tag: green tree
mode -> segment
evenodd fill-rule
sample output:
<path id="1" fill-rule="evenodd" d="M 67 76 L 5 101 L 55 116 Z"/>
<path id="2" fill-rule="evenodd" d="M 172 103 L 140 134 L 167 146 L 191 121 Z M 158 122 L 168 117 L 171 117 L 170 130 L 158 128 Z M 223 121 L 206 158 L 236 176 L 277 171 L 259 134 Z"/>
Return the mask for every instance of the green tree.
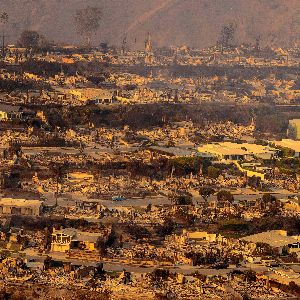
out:
<path id="1" fill-rule="evenodd" d="M 231 192 L 224 190 L 222 190 L 217 193 L 217 200 L 221 202 L 223 202 L 227 201 L 231 203 L 234 201 L 234 198 L 232 194 L 231 193 Z"/>
<path id="2" fill-rule="evenodd" d="M 244 274 L 246 281 L 253 282 L 257 281 L 256 280 L 256 273 L 252 270 L 246 270 L 244 273 Z"/>
<path id="3" fill-rule="evenodd" d="M 267 193 L 263 195 L 262 200 L 264 203 L 271 203 L 275 201 L 276 201 L 276 197 L 273 195 L 269 193 Z"/>
<path id="4" fill-rule="evenodd" d="M 172 202 L 176 205 L 192 205 L 193 203 L 192 199 L 192 195 L 190 193 L 186 192 L 179 192 L 172 194 L 171 197 L 170 196 Z"/>
<path id="5" fill-rule="evenodd" d="M 286 147 L 282 147 L 280 148 L 282 156 L 285 157 L 294 157 L 295 153 L 296 152 L 292 149 Z"/>
<path id="6" fill-rule="evenodd" d="M 199 193 L 203 198 L 205 201 L 206 203 L 208 199 L 208 198 L 215 193 L 215 190 L 213 188 L 209 187 L 201 187 L 199 191 Z"/>
<path id="7" fill-rule="evenodd" d="M 248 185 L 254 188 L 258 188 L 259 187 L 261 183 L 261 179 L 260 177 L 252 176 L 253 177 L 248 177 L 247 181 Z"/>
<path id="8" fill-rule="evenodd" d="M 213 166 L 209 166 L 207 169 L 207 173 L 208 177 L 215 179 L 221 174 L 221 170 Z"/>
<path id="9" fill-rule="evenodd" d="M 176 224 L 173 219 L 169 218 L 165 219 L 163 224 L 157 224 L 155 227 L 156 233 L 161 236 L 163 237 L 168 235 L 172 234 L 176 227 Z"/>
<path id="10" fill-rule="evenodd" d="M 268 212 L 269 214 L 274 216 L 275 215 L 278 213 L 281 207 L 281 203 L 274 195 L 267 193 L 268 194 L 264 194 L 261 201 L 262 208 L 266 209 L 267 208 L 268 208 Z"/>
<path id="11" fill-rule="evenodd" d="M 151 274 L 150 272 L 150 278 L 153 282 L 160 283 L 168 279 L 170 275 L 170 271 L 166 269 L 158 268 L 159 269 L 155 269 Z"/>

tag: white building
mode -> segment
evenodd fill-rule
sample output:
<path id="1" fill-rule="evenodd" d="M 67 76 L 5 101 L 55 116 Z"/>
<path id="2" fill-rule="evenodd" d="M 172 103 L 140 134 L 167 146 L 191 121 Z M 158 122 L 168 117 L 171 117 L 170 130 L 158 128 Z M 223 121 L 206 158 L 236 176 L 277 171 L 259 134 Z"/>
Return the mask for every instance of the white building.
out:
<path id="1" fill-rule="evenodd" d="M 220 143 L 207 144 L 202 146 L 198 148 L 198 155 L 204 157 L 217 158 L 221 160 L 250 160 L 254 158 L 270 159 L 277 155 L 278 151 L 277 149 L 266 146 L 254 144 L 246 143 L 241 143 L 224 142 Z"/>
<path id="2" fill-rule="evenodd" d="M 284 248 L 290 252 L 300 252 L 300 236 L 289 236 L 287 235 L 287 231 L 283 230 L 270 230 L 272 231 L 268 231 L 255 234 L 241 238 L 241 240 L 254 243 L 263 243 L 268 244 L 272 247 L 278 250 L 280 254 Z"/>
<path id="3" fill-rule="evenodd" d="M 292 139 L 284 139 L 281 141 L 275 141 L 271 143 L 273 143 L 277 146 L 279 147 L 288 148 L 294 151 L 295 152 L 294 157 L 300 157 L 300 141 L 290 140 Z"/>
<path id="4" fill-rule="evenodd" d="M 7 215 L 16 215 L 39 216 L 41 211 L 42 205 L 42 201 L 38 200 L 17 199 L 13 198 L 4 198 L 0 199 L 0 214 Z"/>

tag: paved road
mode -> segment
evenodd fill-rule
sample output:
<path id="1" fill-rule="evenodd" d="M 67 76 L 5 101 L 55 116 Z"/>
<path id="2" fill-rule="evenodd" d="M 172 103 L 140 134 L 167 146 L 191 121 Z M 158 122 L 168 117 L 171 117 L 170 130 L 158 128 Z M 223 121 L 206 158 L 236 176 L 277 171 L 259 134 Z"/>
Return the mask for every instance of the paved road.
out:
<path id="1" fill-rule="evenodd" d="M 25 155 L 31 156 L 36 155 L 42 153 L 55 154 L 62 155 L 66 154 L 67 155 L 77 155 L 82 153 L 88 155 L 97 159 L 103 158 L 103 154 L 106 153 L 111 154 L 115 153 L 115 150 L 111 148 L 103 146 L 98 145 L 94 144 L 97 146 L 91 146 L 85 147 L 82 151 L 78 148 L 70 147 L 22 147 L 22 150 Z M 135 151 L 140 148 L 133 146 L 121 146 L 116 149 L 119 152 L 131 152 Z"/>
<path id="2" fill-rule="evenodd" d="M 225 275 L 238 268 L 216 269 L 206 268 L 201 268 L 196 266 L 184 265 L 179 266 L 170 266 L 172 267 L 161 266 L 161 267 L 169 270 L 172 272 L 178 273 L 186 275 L 191 274 L 197 272 L 204 275 L 213 275 L 211 276 L 220 275 Z M 139 266 L 135 266 L 122 263 L 116 263 L 104 262 L 104 269 L 107 271 L 120 271 L 125 270 L 129 272 L 144 273 L 148 273 L 159 267 L 159 266 L 143 267 Z M 243 271 L 251 269 L 258 272 L 268 271 L 268 268 L 263 266 L 257 265 L 252 265 L 250 269 L 250 266 L 242 268 L 237 269 Z"/>
<path id="3" fill-rule="evenodd" d="M 147 197 L 143 199 L 141 198 L 133 198 L 122 201 L 116 201 L 100 199 L 88 199 L 86 196 L 73 194 L 71 197 L 67 195 L 62 197 L 58 197 L 58 205 L 67 207 L 75 205 L 76 201 L 85 200 L 96 200 L 100 204 L 109 208 L 128 207 L 134 206 L 139 207 L 145 207 L 149 204 L 154 205 L 163 205 L 172 204 L 168 197 L 160 195 L 159 196 Z M 263 194 L 238 194 L 233 196 L 237 200 L 247 200 L 245 201 L 255 200 L 263 196 Z M 45 193 L 44 195 L 47 200 L 45 202 L 46 205 L 54 205 L 56 200 L 53 193 Z M 278 198 L 286 198 L 293 193 L 286 191 L 277 191 L 276 193 L 272 193 Z M 204 202 L 204 199 L 200 196 L 195 194 L 193 198 L 194 205 L 195 204 Z M 216 200 L 216 196 L 211 196 L 208 201 Z M 299 196 L 298 197 L 300 200 L 300 194 L 294 194 Z"/>
<path id="4" fill-rule="evenodd" d="M 173 272 L 187 275 L 196 272 L 198 272 L 204 275 L 224 275 L 238 268 L 219 269 L 203 268 L 195 266 L 186 265 L 170 266 L 162 266 L 158 265 L 150 266 L 143 266 L 140 264 L 131 264 L 115 261 L 100 261 L 106 271 L 121 271 L 125 270 L 129 272 L 141 273 L 143 274 L 152 272 L 155 269 L 159 267 L 167 269 Z M 58 252 L 54 252 L 47 254 L 56 260 L 65 261 L 78 264 L 79 263 L 85 265 L 90 265 L 94 263 L 92 262 L 75 259 L 70 259 L 66 258 L 65 254 Z M 269 269 L 264 266 L 256 264 L 249 264 L 245 267 L 237 269 L 242 271 L 247 270 L 253 270 L 259 272 L 268 271 Z M 40 257 L 46 255 L 41 255 L 37 253 L 34 249 L 27 249 L 21 252 L 32 257 Z"/>
<path id="5" fill-rule="evenodd" d="M 109 208 L 128 207 L 133 206 L 142 207 L 146 207 L 148 204 L 157 205 L 171 204 L 171 201 L 167 197 L 163 196 L 157 196 L 142 198 L 132 198 L 127 200 L 121 201 L 116 201 L 100 199 L 89 199 L 83 195 L 77 195 L 73 194 L 72 196 L 66 195 L 62 197 L 58 197 L 57 201 L 59 206 L 63 206 L 66 207 L 71 206 L 76 204 L 76 201 L 85 200 L 89 200 L 91 201 L 96 200 L 100 204 Z M 53 193 L 45 193 L 44 196 L 46 198 L 45 205 L 54 205 L 56 201 L 55 197 Z"/>

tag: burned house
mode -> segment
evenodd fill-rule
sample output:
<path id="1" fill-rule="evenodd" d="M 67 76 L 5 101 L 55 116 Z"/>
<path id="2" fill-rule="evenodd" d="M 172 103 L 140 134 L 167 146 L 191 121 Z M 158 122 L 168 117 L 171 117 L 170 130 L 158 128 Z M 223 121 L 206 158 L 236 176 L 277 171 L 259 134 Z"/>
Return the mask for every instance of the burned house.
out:
<path id="1" fill-rule="evenodd" d="M 21 115 L 20 108 L 21 108 L 20 106 L 16 106 L 4 104 L 0 104 L 0 121 L 8 121 L 16 119 L 20 119 Z"/>
<path id="2" fill-rule="evenodd" d="M 96 233 L 82 232 L 77 230 L 73 228 L 64 228 L 66 229 L 57 230 L 53 229 L 51 247 L 51 251 L 58 252 L 64 252 L 74 250 L 80 250 L 93 251 L 97 249 L 99 243 L 99 239 L 102 234 Z"/>
<path id="3" fill-rule="evenodd" d="M 20 106 L 17 106 L 5 104 L 0 104 L 0 121 L 14 121 L 18 120 L 22 121 L 26 121 L 35 117 L 36 113 L 34 111 L 26 109 Z"/>
<path id="4" fill-rule="evenodd" d="M 42 201 L 38 200 L 17 199 L 13 198 L 4 198 L 0 199 L 0 214 L 7 215 L 14 215 L 33 216 L 39 216 L 42 208 Z"/>

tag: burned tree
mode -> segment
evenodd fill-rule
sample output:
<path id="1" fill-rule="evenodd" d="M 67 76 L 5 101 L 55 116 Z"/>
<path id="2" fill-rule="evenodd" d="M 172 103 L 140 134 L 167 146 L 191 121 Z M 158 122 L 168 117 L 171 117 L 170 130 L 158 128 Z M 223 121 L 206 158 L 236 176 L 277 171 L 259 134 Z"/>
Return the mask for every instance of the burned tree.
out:
<path id="1" fill-rule="evenodd" d="M 2 24 L 2 57 L 5 57 L 5 37 L 6 39 L 5 32 L 5 26 L 8 22 L 8 18 L 9 18 L 8 14 L 6 12 L 2 12 L 0 15 L 0 24 Z"/>
<path id="2" fill-rule="evenodd" d="M 38 48 L 40 41 L 40 36 L 38 32 L 29 30 L 26 30 L 22 32 L 19 42 L 22 47 L 29 49 L 34 49 Z"/>
<path id="3" fill-rule="evenodd" d="M 229 25 L 224 25 L 221 30 L 219 39 L 218 43 L 221 47 L 221 51 L 223 52 L 224 48 L 227 48 L 233 45 L 235 36 L 236 29 L 236 25 L 232 23 L 227 24 Z"/>
<path id="4" fill-rule="evenodd" d="M 59 164 L 53 163 L 49 166 L 54 175 L 53 177 L 55 185 L 55 194 L 54 192 L 55 198 L 55 205 L 57 208 L 58 204 L 58 198 L 60 191 L 61 191 L 64 180 L 64 175 L 66 174 L 67 168 L 67 163 Z"/>
<path id="5" fill-rule="evenodd" d="M 8 21 L 8 14 L 6 12 L 2 12 L 0 15 L 0 22 L 6 24 Z"/>
<path id="6" fill-rule="evenodd" d="M 86 8 L 77 10 L 75 14 L 74 19 L 75 24 L 77 33 L 87 39 L 87 46 L 91 46 L 91 41 L 92 35 L 96 33 L 98 30 L 100 26 L 101 17 L 102 13 L 100 8 L 99 7 L 95 7 L 87 6 Z"/>

